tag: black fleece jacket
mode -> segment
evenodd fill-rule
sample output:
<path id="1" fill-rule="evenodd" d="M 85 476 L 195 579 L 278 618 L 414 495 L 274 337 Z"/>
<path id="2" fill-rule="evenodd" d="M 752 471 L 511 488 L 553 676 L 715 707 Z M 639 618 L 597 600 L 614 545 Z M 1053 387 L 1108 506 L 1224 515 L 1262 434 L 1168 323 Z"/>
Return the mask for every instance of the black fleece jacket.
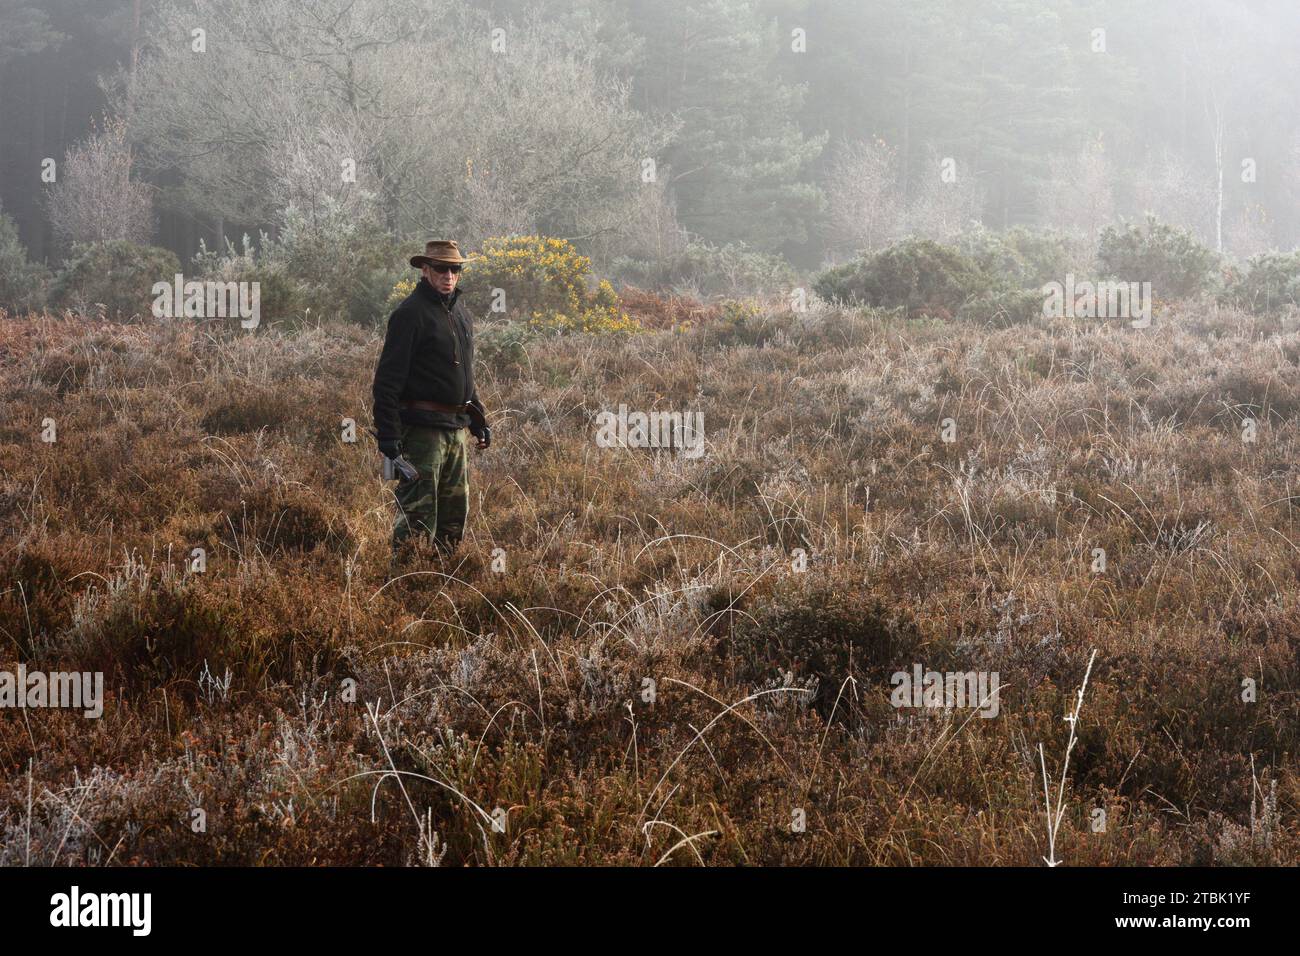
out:
<path id="1" fill-rule="evenodd" d="M 378 361 L 373 384 L 373 410 L 378 440 L 400 439 L 403 424 L 451 429 L 467 427 L 471 422 L 467 415 L 401 408 L 401 400 L 420 400 L 452 405 L 478 401 L 473 375 L 474 347 L 472 319 L 461 301 L 459 288 L 445 298 L 421 277 L 415 289 L 389 317 L 383 349 Z"/>

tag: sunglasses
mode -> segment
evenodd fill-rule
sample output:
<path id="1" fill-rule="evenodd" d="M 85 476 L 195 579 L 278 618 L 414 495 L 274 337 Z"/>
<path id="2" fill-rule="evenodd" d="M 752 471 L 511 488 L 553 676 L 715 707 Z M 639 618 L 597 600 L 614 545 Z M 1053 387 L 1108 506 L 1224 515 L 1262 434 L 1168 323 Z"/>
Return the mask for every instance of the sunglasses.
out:
<path id="1" fill-rule="evenodd" d="M 429 266 L 435 273 L 442 274 L 459 274 L 462 269 L 462 265 L 458 264 L 438 264 L 430 263 Z"/>

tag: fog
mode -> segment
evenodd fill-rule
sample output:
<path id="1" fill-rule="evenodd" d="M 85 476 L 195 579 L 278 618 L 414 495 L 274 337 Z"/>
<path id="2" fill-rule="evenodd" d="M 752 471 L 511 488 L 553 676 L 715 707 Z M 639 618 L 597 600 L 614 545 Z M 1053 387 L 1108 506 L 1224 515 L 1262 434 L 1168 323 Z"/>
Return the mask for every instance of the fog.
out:
<path id="1" fill-rule="evenodd" d="M 296 229 L 378 230 L 394 236 L 453 235 L 472 245 L 491 235 L 544 234 L 571 239 L 608 275 L 652 286 L 690 280 L 672 265 L 689 249 L 706 258 L 727 247 L 755 255 L 761 269 L 815 269 L 912 235 L 948 241 L 978 222 L 996 230 L 1023 225 L 1059 231 L 1089 246 L 1104 226 L 1153 214 L 1234 260 L 1296 245 L 1300 229 L 1299 7 L 1287 2 L 1047 0 L 733 0 L 478 2 L 359 0 L 43 0 L 0 7 L 0 199 L 31 259 L 55 268 L 75 243 L 116 237 L 160 245 L 187 261 L 200 247 Z"/>

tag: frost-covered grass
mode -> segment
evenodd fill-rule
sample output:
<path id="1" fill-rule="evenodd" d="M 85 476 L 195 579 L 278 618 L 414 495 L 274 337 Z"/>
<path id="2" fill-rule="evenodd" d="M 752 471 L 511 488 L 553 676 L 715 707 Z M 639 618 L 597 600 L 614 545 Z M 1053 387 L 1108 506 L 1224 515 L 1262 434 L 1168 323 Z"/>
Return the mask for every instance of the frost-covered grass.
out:
<path id="1" fill-rule="evenodd" d="M 1062 793 L 1054 857 L 1069 864 L 1270 863 L 1296 858 L 1300 533 L 1296 526 L 1300 441 L 1300 331 L 1294 317 L 1263 320 L 1209 310 L 1165 313 L 1154 329 L 1061 320 L 995 330 L 816 308 L 805 314 L 734 309 L 671 332 L 526 340 L 523 360 L 479 369 L 495 445 L 474 459 L 472 528 L 456 560 L 422 557 L 389 579 L 389 498 L 366 427 L 378 333 L 344 326 L 251 333 L 175 322 L 92 326 L 50 317 L 0 318 L 0 669 L 103 670 L 110 697 L 101 720 L 50 710 L 0 713 L 0 858 L 4 863 L 139 864 L 1040 864 L 1048 852 L 1040 742 L 1054 803 L 1078 687 L 1097 648 Z M 700 458 L 596 446 L 594 414 L 619 407 L 703 412 L 708 452 Z M 937 671 L 997 670 L 1002 684 L 999 716 L 894 709 L 889 675 L 918 663 Z M 186 571 L 193 548 L 207 549 L 206 573 Z M 358 442 L 342 442 L 342 418 L 357 420 Z M 56 420 L 57 443 L 40 441 L 44 418 Z"/>

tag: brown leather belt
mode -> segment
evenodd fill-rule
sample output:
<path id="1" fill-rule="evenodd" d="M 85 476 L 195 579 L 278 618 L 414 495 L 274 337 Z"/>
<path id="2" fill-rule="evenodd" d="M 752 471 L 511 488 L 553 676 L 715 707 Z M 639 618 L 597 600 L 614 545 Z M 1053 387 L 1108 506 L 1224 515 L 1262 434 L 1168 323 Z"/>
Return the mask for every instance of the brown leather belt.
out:
<path id="1" fill-rule="evenodd" d="M 483 412 L 473 404 L 468 403 L 453 405 L 421 400 L 400 400 L 400 406 L 407 409 L 453 414 L 464 414 L 468 416 L 471 422 L 471 430 L 487 427 L 487 419 Z"/>
<path id="2" fill-rule="evenodd" d="M 402 400 L 400 403 L 401 407 L 409 409 L 444 413 L 455 414 L 467 414 L 470 408 L 469 404 L 452 405 L 428 401 L 416 400 Z"/>

